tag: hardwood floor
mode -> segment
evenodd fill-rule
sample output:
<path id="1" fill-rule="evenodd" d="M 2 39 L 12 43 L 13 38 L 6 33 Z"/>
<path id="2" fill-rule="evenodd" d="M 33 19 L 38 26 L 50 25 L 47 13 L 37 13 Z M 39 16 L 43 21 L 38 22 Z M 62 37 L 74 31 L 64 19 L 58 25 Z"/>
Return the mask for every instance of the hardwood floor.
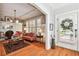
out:
<path id="1" fill-rule="evenodd" d="M 3 55 L 10 56 L 79 56 L 79 52 L 74 51 L 67 49 L 56 46 L 56 48 L 55 49 L 45 50 L 44 48 L 44 44 L 39 43 L 37 42 L 38 43 L 35 42 L 33 43 L 32 43 L 28 46 L 16 51 L 11 53 L 7 55 L 6 55 L 3 47 L 1 43 L 0 46 L 0 55 L 3 56 Z"/>

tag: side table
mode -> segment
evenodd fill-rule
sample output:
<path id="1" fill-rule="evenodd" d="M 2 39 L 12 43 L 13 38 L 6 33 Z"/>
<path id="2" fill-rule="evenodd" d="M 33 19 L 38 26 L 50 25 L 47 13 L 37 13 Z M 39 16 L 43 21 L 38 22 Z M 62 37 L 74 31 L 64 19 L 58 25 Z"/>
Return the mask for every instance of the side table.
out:
<path id="1" fill-rule="evenodd" d="M 42 43 L 43 41 L 43 36 L 37 36 L 35 37 L 39 38 Z"/>

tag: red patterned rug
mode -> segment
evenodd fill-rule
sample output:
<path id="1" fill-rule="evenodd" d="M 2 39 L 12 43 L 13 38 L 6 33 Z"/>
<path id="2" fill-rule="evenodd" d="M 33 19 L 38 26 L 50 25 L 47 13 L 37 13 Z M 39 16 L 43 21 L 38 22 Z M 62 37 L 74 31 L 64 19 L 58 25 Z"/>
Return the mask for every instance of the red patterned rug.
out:
<path id="1" fill-rule="evenodd" d="M 4 45 L 4 48 L 6 52 L 6 54 L 13 52 L 20 49 L 25 47 L 28 46 L 29 46 L 29 44 L 24 42 L 23 40 L 19 40 L 19 42 L 18 40 L 16 44 L 6 43 L 2 44 Z"/>

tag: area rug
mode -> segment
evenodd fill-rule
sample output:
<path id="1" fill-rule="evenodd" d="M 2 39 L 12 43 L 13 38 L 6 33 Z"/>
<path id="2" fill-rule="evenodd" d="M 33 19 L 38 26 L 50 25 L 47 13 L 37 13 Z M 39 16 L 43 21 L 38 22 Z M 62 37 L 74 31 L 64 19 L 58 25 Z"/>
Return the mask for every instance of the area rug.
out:
<path id="1" fill-rule="evenodd" d="M 23 40 L 19 40 L 16 44 L 5 43 L 3 44 L 6 54 L 8 54 L 20 49 L 25 47 L 30 45 L 28 43 L 24 43 L 24 41 Z"/>

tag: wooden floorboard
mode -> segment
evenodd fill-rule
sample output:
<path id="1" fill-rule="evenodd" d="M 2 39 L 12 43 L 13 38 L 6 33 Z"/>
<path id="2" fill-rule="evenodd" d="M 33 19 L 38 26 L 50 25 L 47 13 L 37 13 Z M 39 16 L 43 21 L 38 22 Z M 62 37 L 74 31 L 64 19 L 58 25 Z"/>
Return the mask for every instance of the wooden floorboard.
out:
<path id="1" fill-rule="evenodd" d="M 30 43 L 30 45 L 21 49 L 11 53 L 7 55 L 6 55 L 2 44 L 0 42 L 0 55 L 3 56 L 3 55 L 10 56 L 79 56 L 79 52 L 74 51 L 64 48 L 63 48 L 56 46 L 55 49 L 45 50 L 44 45 L 44 44 L 38 42 L 36 43 L 35 41 L 34 43 Z"/>

